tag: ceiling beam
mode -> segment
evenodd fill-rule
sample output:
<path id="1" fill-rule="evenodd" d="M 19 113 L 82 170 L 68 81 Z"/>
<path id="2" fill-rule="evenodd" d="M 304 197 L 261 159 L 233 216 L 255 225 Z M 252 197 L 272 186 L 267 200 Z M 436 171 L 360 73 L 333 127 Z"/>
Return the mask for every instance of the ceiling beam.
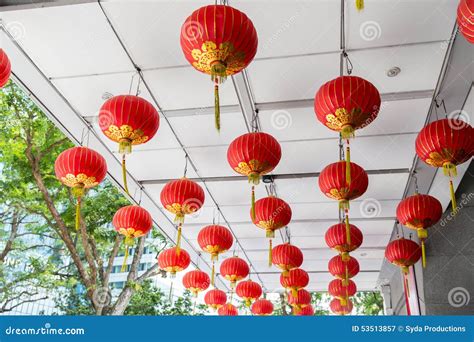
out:
<path id="1" fill-rule="evenodd" d="M 283 174 L 267 175 L 263 177 L 263 182 L 268 184 L 272 180 L 292 179 L 315 178 L 319 177 L 320 172 L 311 172 L 309 173 Z M 197 182 L 205 181 L 206 182 L 217 182 L 240 181 L 246 181 L 249 179 L 245 176 L 225 176 L 221 177 L 211 177 L 189 178 L 190 179 Z M 368 170 L 365 171 L 369 175 L 396 174 L 409 173 L 410 170 L 407 168 L 400 168 L 396 169 Z M 151 179 L 149 180 L 143 180 L 139 181 L 140 184 L 145 185 L 166 184 L 174 179 Z"/>

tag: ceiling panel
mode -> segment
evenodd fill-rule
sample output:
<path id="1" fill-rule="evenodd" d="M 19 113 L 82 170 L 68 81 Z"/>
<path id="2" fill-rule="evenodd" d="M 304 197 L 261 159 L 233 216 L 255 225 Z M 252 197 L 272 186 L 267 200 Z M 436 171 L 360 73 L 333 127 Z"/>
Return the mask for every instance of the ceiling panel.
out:
<path id="1" fill-rule="evenodd" d="M 144 71 L 144 77 L 164 111 L 176 109 L 209 107 L 214 105 L 214 85 L 209 75 L 204 74 L 189 66 L 181 67 Z M 222 106 L 238 104 L 238 102 L 231 78 L 219 86 L 220 103 Z"/>
<path id="2" fill-rule="evenodd" d="M 133 68 L 102 13 L 97 3 L 68 6 L 56 6 L 41 8 L 36 8 L 25 11 L 2 12 L 1 16 L 5 25 L 13 30 L 13 34 L 28 54 L 45 74 L 50 77 L 61 77 L 115 72 L 132 71 Z"/>
<path id="3" fill-rule="evenodd" d="M 448 40 L 452 31 L 448 29 L 453 27 L 456 16 L 458 2 L 447 0 L 440 1 L 434 0 L 425 0 L 421 1 L 409 0 L 396 1 L 386 0 L 366 0 L 364 11 L 357 11 L 351 2 L 347 2 L 346 8 L 347 12 L 347 26 L 346 33 L 348 49 L 357 49 L 381 46 L 417 43 L 429 41 Z M 403 17 L 403 25 L 401 20 Z"/>

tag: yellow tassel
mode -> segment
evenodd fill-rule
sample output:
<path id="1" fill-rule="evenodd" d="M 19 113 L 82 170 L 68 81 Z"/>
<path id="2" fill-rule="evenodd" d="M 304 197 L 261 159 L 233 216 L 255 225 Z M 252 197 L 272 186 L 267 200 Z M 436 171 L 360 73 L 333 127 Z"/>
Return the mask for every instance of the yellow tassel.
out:
<path id="1" fill-rule="evenodd" d="M 291 289 L 291 293 L 293 297 L 297 297 L 298 291 L 296 288 L 292 287 Z"/>
<path id="2" fill-rule="evenodd" d="M 351 184 L 351 169 L 350 152 L 350 148 L 348 145 L 346 148 L 346 184 L 349 185 Z"/>
<path id="3" fill-rule="evenodd" d="M 453 214 L 457 214 L 458 208 L 457 209 L 457 204 L 455 195 L 454 186 L 452 180 L 449 181 L 450 193 L 452 206 L 452 210 Z"/>
<path id="4" fill-rule="evenodd" d="M 356 7 L 358 11 L 359 11 L 363 9 L 364 9 L 364 0 L 356 0 Z"/>
<path id="5" fill-rule="evenodd" d="M 124 258 L 120 272 L 125 272 L 127 265 L 127 261 L 129 254 L 129 249 L 128 245 L 125 245 L 125 251 Z"/>
<path id="6" fill-rule="evenodd" d="M 126 160 L 125 154 L 123 154 L 122 157 L 122 171 L 123 183 L 125 192 L 129 195 L 128 185 L 127 180 Z"/>
<path id="7" fill-rule="evenodd" d="M 255 211 L 255 187 L 253 184 L 251 192 L 251 217 L 253 222 L 255 219 L 256 214 Z"/>
<path id="8" fill-rule="evenodd" d="M 339 209 L 347 210 L 350 209 L 350 202 L 347 200 L 339 200 Z"/>
<path id="9" fill-rule="evenodd" d="M 343 262 L 348 262 L 350 259 L 350 254 L 347 252 L 343 252 L 342 254 L 341 252 L 341 257 Z"/>
<path id="10" fill-rule="evenodd" d="M 348 266 L 346 262 L 345 264 L 345 279 L 343 280 L 343 284 L 344 286 L 348 286 L 349 282 L 349 277 Z"/>
<path id="11" fill-rule="evenodd" d="M 340 300 L 340 302 L 342 306 L 346 306 L 347 304 L 347 299 L 345 297 L 341 297 Z"/>
<path id="12" fill-rule="evenodd" d="M 348 125 L 344 125 L 346 126 L 343 126 L 341 131 L 340 131 L 342 139 L 349 139 L 354 137 L 355 135 L 355 131 L 353 127 L 354 126 Z M 337 111 L 336 112 L 337 114 Z"/>
<path id="13" fill-rule="evenodd" d="M 211 285 L 214 286 L 215 286 L 215 263 L 213 260 L 212 264 L 211 279 Z"/>
<path id="14" fill-rule="evenodd" d="M 422 257 L 422 265 L 424 269 L 426 266 L 426 262 L 425 245 L 424 240 L 421 240 Z"/>
<path id="15" fill-rule="evenodd" d="M 349 217 L 346 213 L 345 222 L 345 227 L 346 237 L 346 241 L 349 247 L 351 244 L 351 235 L 350 230 Z"/>
<path id="16" fill-rule="evenodd" d="M 245 301 L 245 305 L 246 307 L 250 307 L 251 303 L 251 299 L 250 298 L 246 298 Z"/>
<path id="17" fill-rule="evenodd" d="M 457 176 L 457 170 L 456 165 L 450 162 L 445 162 L 443 165 L 443 172 L 445 176 L 447 176 L 452 177 Z"/>
<path id="18" fill-rule="evenodd" d="M 407 297 L 410 297 L 409 285 L 408 280 L 408 271 L 405 273 L 404 271 L 404 276 L 403 274 L 405 285 Z"/>
<path id="19" fill-rule="evenodd" d="M 81 198 L 79 197 L 76 202 L 76 210 L 75 225 L 76 231 L 79 231 L 80 227 L 81 219 Z"/>
<path id="20" fill-rule="evenodd" d="M 179 223 L 178 228 L 177 240 L 176 247 L 176 252 L 178 256 L 180 253 L 181 247 L 180 249 L 181 241 L 182 229 L 182 225 L 180 224 Z"/>
<path id="21" fill-rule="evenodd" d="M 268 266 L 271 267 L 272 265 L 272 239 L 270 239 L 269 242 L 269 250 L 268 259 L 269 257 L 268 262 Z"/>
<path id="22" fill-rule="evenodd" d="M 220 132 L 220 109 L 219 92 L 219 88 L 217 82 L 214 87 L 215 105 L 215 126 L 218 132 Z"/>
<path id="23" fill-rule="evenodd" d="M 288 277 L 289 275 L 289 271 L 290 270 L 284 269 L 282 273 L 283 277 Z"/>

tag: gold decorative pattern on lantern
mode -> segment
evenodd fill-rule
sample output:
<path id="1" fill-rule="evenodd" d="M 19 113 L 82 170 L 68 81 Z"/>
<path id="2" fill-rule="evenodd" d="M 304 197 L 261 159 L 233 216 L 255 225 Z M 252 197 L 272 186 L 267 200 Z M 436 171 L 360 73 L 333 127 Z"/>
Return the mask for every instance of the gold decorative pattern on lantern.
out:
<path id="1" fill-rule="evenodd" d="M 269 168 L 269 164 L 265 162 L 261 162 L 257 160 L 251 160 L 247 163 L 248 162 L 239 162 L 238 166 L 234 168 L 235 171 L 243 175 L 247 175 L 248 176 L 252 174 L 257 173 L 261 175 L 266 173 L 265 171 Z"/>
<path id="2" fill-rule="evenodd" d="M 166 209 L 177 216 L 182 216 L 194 213 L 197 210 L 196 205 L 191 204 L 193 203 L 188 204 L 184 204 L 182 205 L 178 203 L 174 203 L 170 205 L 166 205 Z"/>
<path id="3" fill-rule="evenodd" d="M 207 245 L 203 250 L 211 254 L 211 260 L 215 261 L 216 259 L 217 261 L 218 255 L 219 253 L 223 253 L 227 251 L 228 250 L 221 249 L 219 245 Z"/>
<path id="4" fill-rule="evenodd" d="M 142 231 L 140 230 L 136 230 L 133 228 L 120 228 L 118 232 L 128 238 L 136 238 L 140 237 L 144 235 Z"/>
<path id="5" fill-rule="evenodd" d="M 327 196 L 336 200 L 345 200 L 347 197 L 349 193 L 349 188 L 345 187 L 340 189 L 335 189 L 335 188 L 330 190 L 329 193 L 326 193 Z"/>
<path id="6" fill-rule="evenodd" d="M 352 109 L 350 113 L 344 108 L 337 108 L 334 113 L 328 114 L 326 116 L 326 126 L 331 129 L 338 131 L 342 130 L 344 126 L 350 125 L 354 128 L 358 127 L 357 128 L 365 126 L 370 122 L 364 123 L 366 115 L 361 115 L 363 111 L 359 108 Z"/>
<path id="7" fill-rule="evenodd" d="M 454 158 L 454 154 L 452 150 L 450 149 L 445 148 L 440 152 L 432 152 L 429 154 L 429 158 L 426 159 L 426 163 L 435 167 L 443 167 L 445 163 L 451 163 L 451 162 Z"/>
<path id="8" fill-rule="evenodd" d="M 98 185 L 99 184 L 96 180 L 96 178 L 92 176 L 88 176 L 83 173 L 77 174 L 79 175 L 67 174 L 65 177 L 61 177 L 61 182 L 65 185 L 71 187 L 75 187 L 80 186 L 86 188 L 90 188 Z"/>
<path id="9" fill-rule="evenodd" d="M 170 266 L 163 269 L 163 270 L 169 273 L 174 274 L 183 270 L 183 268 L 179 266 Z"/>
<path id="10" fill-rule="evenodd" d="M 125 139 L 130 141 L 134 145 L 145 143 L 149 137 L 145 135 L 143 131 L 139 129 L 134 129 L 129 125 L 124 125 L 120 126 L 120 128 L 115 125 L 110 125 L 108 129 L 104 131 L 105 135 L 114 141 L 119 142 Z"/>
<path id="11" fill-rule="evenodd" d="M 213 66 L 216 62 L 225 65 L 225 74 L 228 76 L 232 75 L 242 70 L 247 65 L 244 63 L 245 55 L 242 51 L 235 52 L 234 46 L 229 42 L 220 43 L 218 49 L 215 42 L 207 41 L 202 44 L 201 50 L 197 49 L 192 49 L 192 57 L 197 61 L 192 64 L 195 68 L 205 73 L 209 74 L 213 74 Z"/>

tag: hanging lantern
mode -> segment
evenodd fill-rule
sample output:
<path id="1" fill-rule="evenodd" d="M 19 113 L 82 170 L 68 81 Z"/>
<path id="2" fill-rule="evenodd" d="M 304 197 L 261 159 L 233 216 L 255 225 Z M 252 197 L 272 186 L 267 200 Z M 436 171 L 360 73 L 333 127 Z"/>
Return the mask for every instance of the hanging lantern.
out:
<path id="1" fill-rule="evenodd" d="M 344 285 L 348 285 L 349 279 L 353 277 L 358 274 L 360 269 L 358 261 L 353 257 L 346 260 L 340 255 L 338 255 L 332 258 L 331 258 L 328 264 L 328 269 L 331 274 L 335 277 L 343 280 Z"/>
<path id="2" fill-rule="evenodd" d="M 0 88 L 4 87 L 8 82 L 11 74 L 11 64 L 9 59 L 7 55 L 4 51 L 4 50 L 0 48 Z"/>
<path id="3" fill-rule="evenodd" d="M 195 182 L 184 177 L 182 178 L 168 182 L 163 188 L 160 195 L 160 199 L 163 206 L 165 208 L 171 213 L 175 214 L 174 222 L 178 224 L 177 248 L 178 254 L 180 250 L 182 230 L 182 225 L 184 222 L 185 215 L 189 215 L 194 213 L 202 207 L 205 199 L 205 195 L 203 189 Z"/>
<path id="4" fill-rule="evenodd" d="M 262 289 L 260 285 L 258 283 L 251 280 L 246 280 L 248 281 L 243 281 L 237 284 L 236 289 L 236 294 L 243 299 L 246 306 L 249 308 L 253 301 L 257 300 L 262 294 Z"/>
<path id="5" fill-rule="evenodd" d="M 350 167 L 352 176 L 352 180 L 349 185 L 347 179 L 347 175 L 345 171 L 345 161 L 340 161 L 326 166 L 321 172 L 318 181 L 320 190 L 328 197 L 339 201 L 339 208 L 344 209 L 345 215 L 346 239 L 348 245 L 352 245 L 351 239 L 349 219 L 349 201 L 357 198 L 364 194 L 368 186 L 368 177 L 366 171 L 358 165 L 351 162 Z"/>
<path id="6" fill-rule="evenodd" d="M 233 243 L 233 237 L 231 231 L 225 227 L 220 225 L 209 225 L 200 230 L 197 239 L 200 246 L 202 250 L 211 254 L 212 267 L 211 278 L 211 284 L 214 285 L 215 273 L 215 263 L 218 259 L 218 255 L 223 253 L 230 249 Z"/>
<path id="7" fill-rule="evenodd" d="M 339 299 L 335 298 L 330 302 L 330 308 L 332 312 L 338 315 L 345 315 L 350 314 L 353 308 L 353 304 L 351 300 L 347 300 L 345 304 L 342 303 Z"/>
<path id="8" fill-rule="evenodd" d="M 364 127 L 371 123 L 377 117 L 381 103 L 381 98 L 379 93 L 375 86 L 368 81 L 356 76 L 341 76 L 322 85 L 316 94 L 315 98 L 314 107 L 318 120 L 330 129 L 339 132 L 342 138 L 346 140 L 346 161 L 345 165 L 346 181 L 350 185 L 352 177 L 352 171 L 350 165 L 350 154 L 349 139 L 354 136 L 356 130 Z"/>
<path id="9" fill-rule="evenodd" d="M 297 295 L 297 291 L 307 286 L 309 282 L 309 276 L 307 272 L 301 269 L 297 268 L 295 269 L 291 269 L 285 277 L 282 273 L 280 276 L 280 282 L 283 287 L 291 292 L 295 296 Z"/>
<path id="10" fill-rule="evenodd" d="M 205 293 L 205 295 L 204 300 L 207 306 L 213 309 L 214 310 L 216 310 L 223 306 L 227 301 L 227 296 L 225 292 L 218 289 L 212 289 Z"/>
<path id="11" fill-rule="evenodd" d="M 426 265 L 425 240 L 428 236 L 427 229 L 437 223 L 440 219 L 442 215 L 442 205 L 435 197 L 428 195 L 424 195 L 416 193 L 415 195 L 406 198 L 399 203 L 396 213 L 398 221 L 403 225 L 411 229 L 415 229 L 420 240 L 422 252 L 422 264 L 424 268 Z"/>
<path id="12" fill-rule="evenodd" d="M 250 271 L 248 264 L 243 259 L 234 256 L 223 261 L 220 267 L 220 273 L 223 277 L 231 282 L 231 289 L 235 288 L 235 283 L 247 277 Z"/>
<path id="13" fill-rule="evenodd" d="M 406 302 L 407 314 L 410 315 L 410 309 L 408 297 L 409 297 L 409 288 L 408 281 L 409 267 L 415 265 L 421 257 L 421 253 L 420 246 L 415 242 L 411 240 L 401 238 L 396 240 L 391 241 L 387 246 L 385 252 L 385 258 L 391 263 L 401 268 L 402 272 L 404 286 L 405 298 Z"/>
<path id="14" fill-rule="evenodd" d="M 281 158 L 281 147 L 277 140 L 270 135 L 262 132 L 251 132 L 238 137 L 230 144 L 227 153 L 227 159 L 230 166 L 238 173 L 242 175 L 247 176 L 249 181 L 252 185 L 251 198 L 251 217 L 255 218 L 255 185 L 259 184 L 261 176 L 271 172 L 278 164 Z"/>
<path id="15" fill-rule="evenodd" d="M 197 297 L 198 293 L 205 290 L 209 287 L 210 283 L 210 279 L 208 275 L 204 272 L 200 270 L 192 270 L 185 274 L 183 278 L 183 284 L 185 288 L 189 290 Z"/>
<path id="16" fill-rule="evenodd" d="M 354 225 L 350 224 L 350 230 L 351 242 L 349 245 L 347 242 L 346 226 L 343 222 L 332 226 L 328 229 L 325 235 L 325 240 L 329 248 L 333 249 L 339 252 L 346 261 L 349 257 L 350 259 L 349 253 L 360 247 L 363 241 L 363 235 L 361 231 Z"/>
<path id="17" fill-rule="evenodd" d="M 97 186 L 105 178 L 107 171 L 107 165 L 105 159 L 97 152 L 86 147 L 73 147 L 62 152 L 57 158 L 55 162 L 55 170 L 56 178 L 65 185 L 71 188 L 72 193 L 76 199 L 76 217 L 75 222 L 76 230 L 80 229 L 81 216 L 80 212 L 81 206 L 81 201 L 87 189 Z"/>
<path id="18" fill-rule="evenodd" d="M 227 303 L 218 309 L 218 315 L 221 316 L 238 316 L 238 309 L 233 305 L 229 303 Z"/>
<path id="19" fill-rule="evenodd" d="M 112 97 L 105 102 L 100 109 L 98 122 L 101 130 L 108 138 L 119 144 L 119 152 L 122 156 L 122 171 L 124 188 L 127 194 L 129 193 L 128 189 L 126 171 L 126 154 L 131 153 L 132 145 L 137 145 L 145 143 L 151 139 L 156 133 L 159 127 L 159 116 L 157 110 L 147 101 L 141 97 L 130 95 L 122 95 Z"/>
<path id="20" fill-rule="evenodd" d="M 272 239 L 275 235 L 275 231 L 288 225 L 291 219 L 292 213 L 290 206 L 284 201 L 274 196 L 270 196 L 258 200 L 255 204 L 254 211 L 254 215 L 250 214 L 253 222 L 256 226 L 265 230 L 266 232 L 266 237 L 269 238 L 269 267 L 272 263 Z"/>
<path id="21" fill-rule="evenodd" d="M 310 305 L 308 305 L 298 310 L 293 309 L 293 315 L 298 316 L 313 316 L 314 314 L 314 308 Z"/>
<path id="22" fill-rule="evenodd" d="M 173 279 L 178 272 L 185 270 L 189 265 L 191 261 L 188 253 L 184 250 L 181 250 L 178 254 L 177 247 L 171 247 L 173 248 L 166 249 L 161 252 L 158 257 L 158 262 L 160 269 L 161 269 L 169 273 Z"/>
<path id="23" fill-rule="evenodd" d="M 182 50 L 189 63 L 197 70 L 209 75 L 214 83 L 215 107 L 215 128 L 220 131 L 220 108 L 218 87 L 227 77 L 238 73 L 248 66 L 256 54 L 258 42 L 257 34 L 252 22 L 245 14 L 230 6 L 217 4 L 202 7 L 195 11 L 187 18 L 182 26 L 180 41 Z"/>
<path id="24" fill-rule="evenodd" d="M 144 209 L 135 205 L 131 205 L 120 208 L 114 215 L 112 223 L 117 232 L 125 237 L 124 243 L 125 245 L 125 254 L 121 272 L 124 272 L 127 264 L 127 260 L 129 252 L 129 247 L 134 245 L 134 238 L 145 236 L 152 228 L 153 223 L 151 215 Z"/>
<path id="25" fill-rule="evenodd" d="M 293 269 L 297 268 L 301 266 L 303 262 L 303 254 L 299 248 L 289 243 L 284 243 L 273 248 L 272 253 L 272 263 L 283 271 L 283 276 L 287 276 L 289 271 Z"/>
<path id="26" fill-rule="evenodd" d="M 293 307 L 293 309 L 297 312 L 303 308 L 311 305 L 311 294 L 307 291 L 303 289 L 299 289 L 294 296 L 291 291 L 288 295 L 288 304 Z"/>
<path id="27" fill-rule="evenodd" d="M 253 303 L 251 307 L 251 311 L 254 315 L 259 316 L 264 316 L 271 315 L 273 312 L 274 308 L 272 302 L 266 299 L 258 299 Z"/>
<path id="28" fill-rule="evenodd" d="M 457 173 L 456 166 L 470 160 L 474 153 L 474 128 L 464 121 L 456 119 L 441 119 L 433 122 L 424 127 L 418 135 L 415 143 L 416 147 L 416 152 L 420 159 L 431 166 L 438 167 L 442 167 L 445 175 L 451 178 L 449 182 L 453 213 L 456 213 L 457 209 L 455 194 L 452 179 Z"/>
<path id="29" fill-rule="evenodd" d="M 460 0 L 457 11 L 457 23 L 460 31 L 468 42 L 474 44 L 474 0 Z"/>
<path id="30" fill-rule="evenodd" d="M 340 300 L 341 304 L 345 306 L 349 297 L 354 296 L 357 291 L 356 285 L 353 281 L 349 279 L 346 286 L 343 280 L 339 279 L 334 279 L 329 283 L 328 287 L 328 291 L 331 296 L 335 297 Z"/>

